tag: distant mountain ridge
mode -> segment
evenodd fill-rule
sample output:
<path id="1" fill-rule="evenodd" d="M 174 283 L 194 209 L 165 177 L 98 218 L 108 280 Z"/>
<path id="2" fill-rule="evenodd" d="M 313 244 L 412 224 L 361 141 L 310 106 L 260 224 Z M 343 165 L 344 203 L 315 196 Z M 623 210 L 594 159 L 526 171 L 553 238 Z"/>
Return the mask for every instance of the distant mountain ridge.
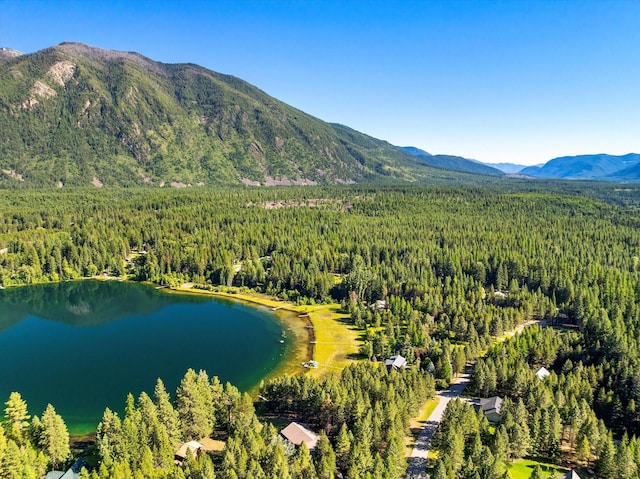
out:
<path id="1" fill-rule="evenodd" d="M 521 170 L 519 174 L 539 178 L 580 179 L 613 180 L 624 180 L 633 181 L 640 178 L 640 154 L 631 153 L 619 156 L 604 154 L 569 156 L 555 158 L 541 166 L 530 166 Z"/>
<path id="2" fill-rule="evenodd" d="M 137 53 L 106 50 L 78 43 L 65 43 L 31 54 L 23 54 L 10 49 L 0 49 L 0 185 L 13 187 L 66 185 L 123 186 L 143 185 L 180 187 L 202 185 L 300 185 L 398 181 L 419 182 L 432 178 L 451 177 L 392 145 L 343 126 L 326 123 L 280 101 L 238 78 L 218 73 L 193 64 L 166 64 L 154 61 Z"/>
<path id="3" fill-rule="evenodd" d="M 468 173 L 477 174 L 497 176 L 503 176 L 504 172 L 498 169 L 478 161 L 452 155 L 433 155 L 416 147 L 410 146 L 405 147 L 399 147 L 404 151 L 420 159 L 426 164 L 438 168 Z"/>
<path id="4" fill-rule="evenodd" d="M 629 167 L 622 170 L 617 171 L 607 177 L 616 180 L 622 180 L 633 181 L 640 180 L 640 162 L 634 165 Z"/>
<path id="5" fill-rule="evenodd" d="M 520 171 L 526 167 L 525 165 L 503 162 L 505 163 L 484 163 L 487 165 L 497 169 L 505 173 L 510 174 L 520 173 Z"/>

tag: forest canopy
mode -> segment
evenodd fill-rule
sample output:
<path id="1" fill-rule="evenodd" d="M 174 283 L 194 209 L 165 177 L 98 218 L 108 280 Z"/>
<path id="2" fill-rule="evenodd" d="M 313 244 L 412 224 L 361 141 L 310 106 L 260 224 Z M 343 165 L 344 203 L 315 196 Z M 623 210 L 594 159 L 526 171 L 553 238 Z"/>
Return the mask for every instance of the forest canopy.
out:
<path id="1" fill-rule="evenodd" d="M 486 478 L 503 471 L 495 464 L 536 453 L 557 461 L 564 445 L 585 465 L 595 465 L 600 478 L 618 474 L 616 455 L 635 454 L 635 436 L 640 430 L 640 222 L 637 193 L 599 186 L 587 193 L 540 186 L 518 188 L 515 183 L 505 187 L 362 187 L 247 189 L 0 191 L 0 284 L 5 287 L 106 275 L 175 286 L 188 282 L 205 289 L 233 287 L 250 289 L 301 303 L 338 302 L 363 334 L 362 358 L 378 360 L 401 353 L 417 375 L 411 386 L 428 398 L 434 383 L 442 388 L 471 361 L 477 361 L 471 386 L 477 396 L 501 395 L 505 397 L 505 420 L 496 430 L 469 418 L 469 429 L 444 428 L 439 442 L 459 448 L 442 454 L 436 473 L 451 477 L 463 470 Z M 297 416 L 324 430 L 335 453 L 333 470 L 348 474 L 352 467 L 337 444 L 353 446 L 364 415 L 323 405 L 341 400 L 331 379 L 325 383 L 289 378 L 266 384 L 262 392 L 272 411 Z M 387 459 L 398 438 L 394 436 L 361 453 L 369 457 L 361 474 L 404 469 L 404 464 Z M 518 338 L 486 352 L 495 337 L 533 319 L 563 328 L 532 328 Z M 352 393 L 364 401 L 371 381 L 388 381 L 393 375 L 356 381 Z M 468 464 L 459 458 L 460 449 L 478 459 L 485 447 L 496 461 Z M 541 383 L 533 372 L 542 365 L 551 371 L 551 378 Z M 454 406 L 450 418 L 471 417 L 463 406 Z M 399 411 L 395 431 L 406 428 L 407 411 Z M 362 369 L 348 373 L 367 378 L 377 373 Z M 300 390 L 309 395 L 308 401 L 297 401 Z M 623 441 L 616 450 L 612 439 Z"/>

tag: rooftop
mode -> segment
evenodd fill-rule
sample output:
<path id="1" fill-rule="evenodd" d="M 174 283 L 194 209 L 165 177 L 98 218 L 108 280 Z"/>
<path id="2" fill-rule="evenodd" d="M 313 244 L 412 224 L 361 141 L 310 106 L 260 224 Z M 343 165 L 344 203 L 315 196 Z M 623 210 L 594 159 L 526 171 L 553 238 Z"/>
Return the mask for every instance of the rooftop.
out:
<path id="1" fill-rule="evenodd" d="M 304 426 L 295 422 L 291 422 L 288 426 L 283 429 L 281 433 L 285 438 L 297 446 L 304 442 L 309 450 L 315 449 L 319 436 Z"/>

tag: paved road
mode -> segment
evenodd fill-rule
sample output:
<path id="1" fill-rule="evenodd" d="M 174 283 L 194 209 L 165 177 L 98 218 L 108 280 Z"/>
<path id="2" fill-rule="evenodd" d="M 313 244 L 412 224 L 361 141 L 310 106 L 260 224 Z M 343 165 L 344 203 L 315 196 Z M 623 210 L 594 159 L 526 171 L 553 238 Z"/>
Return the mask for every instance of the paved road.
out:
<path id="1" fill-rule="evenodd" d="M 470 381 L 470 375 L 472 368 L 465 369 L 465 372 L 458 377 L 448 390 L 440 391 L 437 394 L 439 402 L 420 432 L 416 440 L 411 456 L 408 461 L 407 479 L 426 479 L 427 476 L 425 471 L 427 462 L 428 451 L 434 435 L 441 421 L 449 401 L 459 397 Z"/>
<path id="2" fill-rule="evenodd" d="M 462 375 L 454 381 L 448 390 L 438 392 L 439 403 L 427 420 L 416 440 L 411 456 L 408 460 L 407 479 L 426 479 L 426 468 L 428 453 L 433 437 L 442 419 L 445 410 L 449 402 L 453 399 L 460 397 L 461 393 L 469 383 L 472 370 L 472 367 L 468 367 Z M 546 322 L 532 320 L 519 325 L 515 330 L 507 333 L 503 340 L 508 336 L 512 336 L 520 333 L 527 327 L 537 324 L 541 326 L 546 326 Z"/>

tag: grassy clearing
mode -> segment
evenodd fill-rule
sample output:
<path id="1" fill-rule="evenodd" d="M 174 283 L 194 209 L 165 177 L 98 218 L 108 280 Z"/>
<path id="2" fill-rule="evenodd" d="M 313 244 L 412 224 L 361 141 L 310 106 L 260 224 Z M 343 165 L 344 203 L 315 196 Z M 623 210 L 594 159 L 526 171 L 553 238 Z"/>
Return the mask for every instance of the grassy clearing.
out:
<path id="1" fill-rule="evenodd" d="M 507 468 L 512 479 L 528 479 L 531 475 L 538 464 L 543 469 L 543 477 L 556 479 L 557 478 L 564 478 L 567 472 L 567 469 L 554 465 L 530 459 L 520 459 L 508 465 Z"/>
<path id="2" fill-rule="evenodd" d="M 334 304 L 324 305 L 303 306 L 304 310 L 308 313 L 315 330 L 315 346 L 314 359 L 319 362 L 319 368 L 310 372 L 316 377 L 325 375 L 333 371 L 339 371 L 359 358 L 359 348 L 362 332 L 346 322 L 350 315 L 339 312 L 340 305 Z"/>
<path id="3" fill-rule="evenodd" d="M 204 447 L 205 451 L 211 452 L 212 451 L 217 451 L 219 452 L 224 450 L 225 446 L 225 442 L 220 440 L 213 439 L 209 437 L 198 440 Z"/>
<path id="4" fill-rule="evenodd" d="M 405 438 L 405 456 L 410 457 L 415 444 L 415 442 L 422 428 L 438 404 L 440 399 L 436 397 L 425 402 L 415 418 L 410 419 L 410 428 L 411 434 Z"/>

